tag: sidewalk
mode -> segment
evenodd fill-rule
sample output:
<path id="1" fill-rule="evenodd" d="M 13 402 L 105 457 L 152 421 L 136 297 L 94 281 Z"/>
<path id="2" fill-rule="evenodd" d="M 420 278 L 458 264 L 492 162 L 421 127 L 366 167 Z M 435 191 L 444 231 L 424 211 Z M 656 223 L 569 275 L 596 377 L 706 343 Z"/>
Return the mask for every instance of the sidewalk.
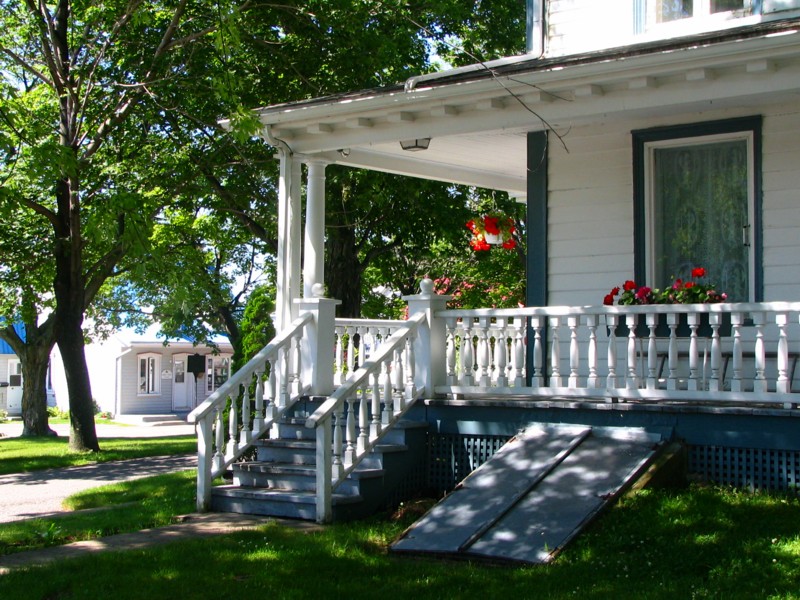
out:
<path id="1" fill-rule="evenodd" d="M 202 538 L 255 528 L 271 523 L 278 523 L 283 526 L 306 531 L 319 530 L 322 526 L 309 522 L 288 520 L 262 516 L 227 513 L 194 513 L 180 517 L 181 522 L 173 525 L 106 537 L 38 550 L 14 554 L 0 557 L 0 576 L 12 571 L 46 564 L 56 561 L 90 555 L 99 552 L 137 550 L 188 539 Z"/>

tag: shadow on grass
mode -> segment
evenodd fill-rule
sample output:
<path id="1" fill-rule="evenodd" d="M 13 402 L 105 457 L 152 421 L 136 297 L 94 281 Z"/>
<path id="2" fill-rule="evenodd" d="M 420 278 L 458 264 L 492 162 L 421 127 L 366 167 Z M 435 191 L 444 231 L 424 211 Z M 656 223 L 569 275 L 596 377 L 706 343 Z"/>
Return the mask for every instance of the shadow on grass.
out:
<path id="1" fill-rule="evenodd" d="M 0 583 L 15 598 L 74 598 L 114 596 L 115 600 L 130 598 L 218 598 L 227 595 L 267 594 L 279 598 L 566 598 L 797 598 L 800 587 L 800 502 L 794 499 L 698 488 L 679 492 L 643 492 L 612 510 L 550 566 L 501 566 L 390 555 L 385 548 L 410 522 L 385 519 L 332 526 L 321 532 L 305 533 L 275 525 L 210 540 L 183 542 L 149 551 L 99 555 L 35 571 L 6 575 Z"/>

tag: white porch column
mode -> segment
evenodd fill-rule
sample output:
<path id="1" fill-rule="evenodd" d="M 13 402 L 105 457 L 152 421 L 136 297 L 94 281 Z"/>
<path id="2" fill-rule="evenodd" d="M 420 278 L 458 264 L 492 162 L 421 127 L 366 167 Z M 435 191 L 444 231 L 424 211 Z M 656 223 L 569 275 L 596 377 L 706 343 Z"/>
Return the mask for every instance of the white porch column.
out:
<path id="1" fill-rule="evenodd" d="M 301 165 L 291 152 L 279 148 L 280 166 L 278 200 L 278 254 L 277 259 L 276 330 L 280 331 L 289 325 L 296 314 L 296 308 L 292 300 L 300 297 L 300 260 L 301 212 L 300 208 L 301 194 Z"/>
<path id="2" fill-rule="evenodd" d="M 435 386 L 447 384 L 447 336 L 445 319 L 435 318 L 434 313 L 446 309 L 446 304 L 453 296 L 439 295 L 434 292 L 434 283 L 429 279 L 423 279 L 420 284 L 420 294 L 402 297 L 408 302 L 408 312 L 410 316 L 420 312 L 425 312 L 427 316 L 427 324 L 419 330 L 414 346 L 415 368 L 414 372 L 416 389 L 425 389 L 425 397 L 432 397 Z"/>
<path id="3" fill-rule="evenodd" d="M 312 288 L 317 283 L 324 284 L 324 243 L 325 221 L 325 185 L 326 177 L 325 173 L 326 163 L 322 161 L 313 160 L 308 162 L 305 234 L 303 268 L 303 298 L 313 298 Z"/>

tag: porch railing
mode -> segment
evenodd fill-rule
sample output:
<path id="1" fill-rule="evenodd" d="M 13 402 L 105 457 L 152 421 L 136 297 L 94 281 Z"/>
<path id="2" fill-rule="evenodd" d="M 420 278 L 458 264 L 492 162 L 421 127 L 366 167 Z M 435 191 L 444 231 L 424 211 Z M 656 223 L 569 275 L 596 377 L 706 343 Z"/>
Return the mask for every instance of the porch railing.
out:
<path id="1" fill-rule="evenodd" d="M 335 330 L 336 338 L 334 370 L 334 383 L 339 386 L 346 380 L 347 376 L 355 371 L 359 365 L 366 361 L 374 350 L 384 341 L 388 339 L 405 322 L 400 320 L 337 318 L 335 322 Z"/>
<path id="2" fill-rule="evenodd" d="M 253 441 L 260 437 L 306 392 L 307 386 L 299 378 L 302 371 L 300 344 L 304 329 L 314 318 L 309 312 L 297 319 L 192 412 L 187 417 L 188 422 L 195 423 L 198 437 L 198 461 L 197 502 L 198 510 L 208 510 L 211 493 L 211 482 L 244 453 Z"/>
<path id="3" fill-rule="evenodd" d="M 417 313 L 407 321 L 391 323 L 395 330 L 378 346 L 373 348 L 370 355 L 353 371 L 320 408 L 307 419 L 305 426 L 316 429 L 316 465 L 317 521 L 330 521 L 333 491 L 370 453 L 383 436 L 394 426 L 411 406 L 426 390 L 417 388 L 415 381 L 415 365 L 414 344 L 420 328 L 427 320 L 426 313 Z"/>
<path id="4" fill-rule="evenodd" d="M 526 395 L 573 398 L 605 398 L 610 401 L 629 400 L 756 402 L 796 407 L 800 397 L 792 386 L 800 349 L 800 303 L 770 302 L 766 303 L 576 307 L 559 306 L 515 309 L 448 310 L 435 313 L 446 322 L 446 384 L 435 387 L 437 393 L 456 395 Z"/>

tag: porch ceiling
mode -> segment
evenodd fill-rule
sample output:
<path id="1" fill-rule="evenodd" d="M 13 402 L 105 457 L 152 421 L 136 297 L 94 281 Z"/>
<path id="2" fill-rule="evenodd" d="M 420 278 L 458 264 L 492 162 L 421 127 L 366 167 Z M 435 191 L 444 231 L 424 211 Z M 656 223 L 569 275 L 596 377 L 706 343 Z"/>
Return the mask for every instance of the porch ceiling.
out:
<path id="1" fill-rule="evenodd" d="M 502 67 L 491 71 L 476 69 L 462 78 L 444 73 L 408 81 L 404 86 L 264 108 L 258 111 L 267 140 L 284 142 L 295 154 L 332 163 L 503 190 L 522 198 L 526 192 L 526 133 L 550 127 L 563 134 L 577 125 L 634 119 L 684 115 L 683 122 L 708 108 L 755 107 L 800 97 L 800 31 L 788 27 L 765 35 L 637 53 L 594 55 L 583 61 L 566 61 L 562 64 L 520 57 L 517 69 Z M 400 140 L 431 137 L 429 149 L 411 153 L 400 148 Z"/>

